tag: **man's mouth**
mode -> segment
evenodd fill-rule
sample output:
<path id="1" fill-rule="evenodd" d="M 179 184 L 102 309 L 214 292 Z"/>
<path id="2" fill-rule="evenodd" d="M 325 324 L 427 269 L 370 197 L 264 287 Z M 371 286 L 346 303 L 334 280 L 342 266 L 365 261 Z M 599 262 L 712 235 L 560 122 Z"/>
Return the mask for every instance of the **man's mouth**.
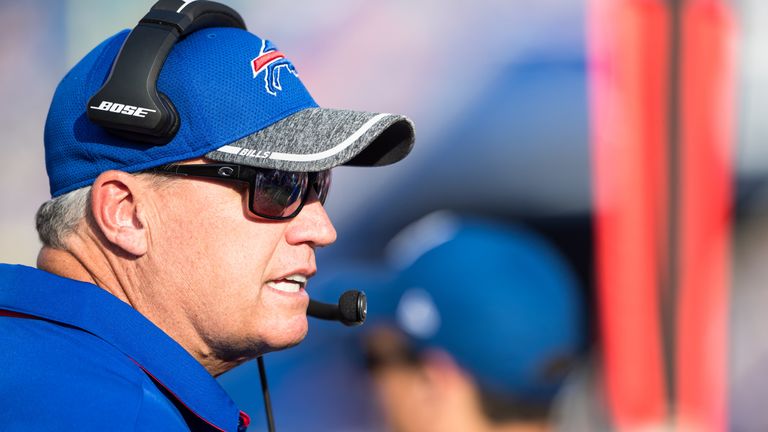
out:
<path id="1" fill-rule="evenodd" d="M 306 286 L 307 279 L 304 275 L 291 275 L 284 278 L 278 280 L 274 280 L 267 282 L 268 286 L 277 290 L 289 293 L 296 293 Z"/>

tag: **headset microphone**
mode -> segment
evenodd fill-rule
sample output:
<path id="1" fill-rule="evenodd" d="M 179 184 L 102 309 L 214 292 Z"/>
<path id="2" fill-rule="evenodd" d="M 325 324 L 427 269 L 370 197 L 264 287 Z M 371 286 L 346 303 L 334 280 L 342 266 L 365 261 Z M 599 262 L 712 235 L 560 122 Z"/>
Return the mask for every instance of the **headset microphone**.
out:
<path id="1" fill-rule="evenodd" d="M 315 318 L 326 320 L 338 321 L 347 326 L 354 326 L 362 324 L 365 321 L 367 313 L 367 300 L 364 292 L 353 290 L 345 292 L 341 295 L 337 304 L 322 303 L 311 299 L 307 310 L 307 314 Z"/>
<path id="2" fill-rule="evenodd" d="M 367 301 L 364 291 L 348 290 L 341 295 L 337 304 L 322 303 L 314 300 L 310 300 L 307 311 L 307 315 L 324 320 L 338 321 L 347 326 L 354 326 L 363 324 L 366 318 L 367 312 Z M 257 360 L 264 401 L 268 431 L 273 432 L 275 430 L 265 368 L 263 356 L 259 356 Z"/>

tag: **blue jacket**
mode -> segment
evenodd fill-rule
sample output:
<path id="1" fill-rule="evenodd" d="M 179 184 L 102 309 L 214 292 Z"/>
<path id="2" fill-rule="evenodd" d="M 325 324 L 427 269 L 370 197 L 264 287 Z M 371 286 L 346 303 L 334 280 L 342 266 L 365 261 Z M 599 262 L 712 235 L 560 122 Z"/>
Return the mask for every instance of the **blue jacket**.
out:
<path id="1" fill-rule="evenodd" d="M 97 286 L 60 277 L 30 267 L 0 264 L 0 431 L 245 431 L 249 419 L 235 405 L 213 377 L 177 343 L 133 308 Z"/>

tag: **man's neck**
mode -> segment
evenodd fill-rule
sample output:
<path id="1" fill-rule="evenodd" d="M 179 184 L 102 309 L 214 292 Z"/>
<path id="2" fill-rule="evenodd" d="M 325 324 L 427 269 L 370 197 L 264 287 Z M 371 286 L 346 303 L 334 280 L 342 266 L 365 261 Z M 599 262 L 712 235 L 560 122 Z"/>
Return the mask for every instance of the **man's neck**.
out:
<path id="1" fill-rule="evenodd" d="M 66 250 L 62 250 L 49 247 L 43 247 L 38 255 L 36 265 L 39 269 L 64 277 L 71 279 L 94 284 L 109 292 L 121 300 L 133 306 L 130 301 L 124 290 L 120 289 L 120 286 L 115 277 L 109 272 L 95 267 L 90 260 L 88 267 L 83 263 L 82 259 L 79 255 Z"/>
<path id="2" fill-rule="evenodd" d="M 119 268 L 104 255 L 96 251 L 89 251 L 87 247 L 81 248 L 76 248 L 72 251 L 43 247 L 38 255 L 36 267 L 40 269 L 59 276 L 96 285 L 128 304 L 151 321 L 181 345 L 207 369 L 212 376 L 217 376 L 241 363 L 243 361 L 222 361 L 205 349 L 206 346 L 192 330 L 185 327 L 179 327 L 178 322 L 150 301 L 145 301 L 141 292 L 128 286 L 135 277 L 131 277 L 127 274 L 118 274 Z"/>

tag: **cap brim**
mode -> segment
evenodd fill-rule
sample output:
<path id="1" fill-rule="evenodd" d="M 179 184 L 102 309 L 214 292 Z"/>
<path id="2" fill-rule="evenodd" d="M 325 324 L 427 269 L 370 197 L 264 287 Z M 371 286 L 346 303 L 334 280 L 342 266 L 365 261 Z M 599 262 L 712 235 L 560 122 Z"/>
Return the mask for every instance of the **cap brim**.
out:
<path id="1" fill-rule="evenodd" d="M 212 160 L 258 167 L 294 171 L 319 171 L 342 165 L 365 166 L 380 166 L 394 163 L 404 158 L 410 151 L 414 142 L 414 129 L 412 121 L 402 115 L 319 108 L 308 108 L 291 115 L 255 133 L 210 152 L 206 156 Z"/>

